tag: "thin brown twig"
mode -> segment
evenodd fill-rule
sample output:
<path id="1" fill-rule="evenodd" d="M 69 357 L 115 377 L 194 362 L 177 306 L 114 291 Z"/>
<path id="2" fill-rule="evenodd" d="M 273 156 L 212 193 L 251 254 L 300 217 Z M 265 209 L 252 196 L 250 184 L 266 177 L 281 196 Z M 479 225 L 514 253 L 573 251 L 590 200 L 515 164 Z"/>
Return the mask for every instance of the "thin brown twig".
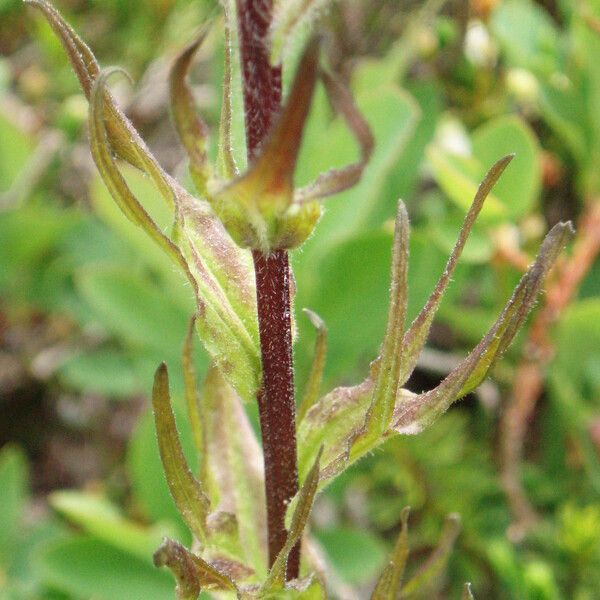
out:
<path id="1" fill-rule="evenodd" d="M 554 347 L 549 334 L 564 310 L 575 298 L 582 282 L 600 252 L 600 202 L 590 199 L 581 216 L 571 256 L 556 266 L 555 276 L 549 285 L 542 308 L 537 313 L 528 331 L 528 335 L 517 371 L 508 405 L 501 422 L 501 475 L 502 483 L 514 520 L 508 534 L 514 539 L 521 539 L 537 520 L 536 512 L 528 498 L 521 481 L 521 468 L 524 440 L 537 403 L 543 392 L 545 372 L 554 355 Z"/>

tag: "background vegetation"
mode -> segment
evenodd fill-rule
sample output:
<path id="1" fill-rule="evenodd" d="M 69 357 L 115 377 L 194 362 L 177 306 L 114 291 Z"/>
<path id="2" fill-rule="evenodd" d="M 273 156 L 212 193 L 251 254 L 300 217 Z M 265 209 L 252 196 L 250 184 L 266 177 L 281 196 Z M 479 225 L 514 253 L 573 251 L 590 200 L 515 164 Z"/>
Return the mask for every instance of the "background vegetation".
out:
<path id="1" fill-rule="evenodd" d="M 410 388 L 419 392 L 440 380 L 491 324 L 550 226 L 569 217 L 578 223 L 578 235 L 529 323 L 489 381 L 418 437 L 399 437 L 346 473 L 317 500 L 312 529 L 334 573 L 334 595 L 358 599 L 370 590 L 399 531 L 401 508 L 411 505 L 411 560 L 416 565 L 435 544 L 448 513 L 460 513 L 463 526 L 438 587 L 423 593 L 425 598 L 460 598 L 463 581 L 472 581 L 476 597 L 490 599 L 600 599 L 600 261 L 600 3 L 596 0 L 425 0 L 344 0 L 322 15 L 328 62 L 349 81 L 378 143 L 361 185 L 332 199 L 314 237 L 293 257 L 296 281 L 298 392 L 303 392 L 315 335 L 299 308 L 311 307 L 330 327 L 326 385 L 356 381 L 366 372 L 384 328 L 394 207 L 399 196 L 407 202 L 412 224 L 410 302 L 413 317 L 436 282 L 478 180 L 495 160 L 508 152 L 517 152 L 476 226 Z M 155 365 L 166 359 L 175 374 L 193 301 L 164 256 L 118 212 L 93 167 L 85 139 L 86 102 L 56 40 L 43 20 L 16 0 L 0 0 L 0 511 L 0 599 L 172 599 L 171 575 L 153 568 L 150 558 L 166 532 L 185 542 L 188 534 L 169 496 L 156 446 L 148 398 Z M 212 0 L 148 0 L 134 8 L 124 0 L 62 0 L 60 10 L 90 44 L 103 65 L 123 64 L 137 82 L 135 89 L 117 84 L 118 98 L 166 168 L 184 178 L 183 155 L 168 120 L 166 79 L 171 60 L 204 21 L 215 21 L 194 71 L 196 102 L 210 124 L 219 116 L 223 57 L 220 10 Z M 302 184 L 334 161 L 342 165 L 353 159 L 354 145 L 320 90 L 311 114 L 298 174 Z M 163 208 L 146 180 L 131 170 L 129 182 L 156 214 Z M 237 137 L 243 137 L 241 112 L 235 123 Z M 206 369 L 206 357 L 198 355 L 198 371 Z M 189 451 L 192 441 L 180 418 Z"/>

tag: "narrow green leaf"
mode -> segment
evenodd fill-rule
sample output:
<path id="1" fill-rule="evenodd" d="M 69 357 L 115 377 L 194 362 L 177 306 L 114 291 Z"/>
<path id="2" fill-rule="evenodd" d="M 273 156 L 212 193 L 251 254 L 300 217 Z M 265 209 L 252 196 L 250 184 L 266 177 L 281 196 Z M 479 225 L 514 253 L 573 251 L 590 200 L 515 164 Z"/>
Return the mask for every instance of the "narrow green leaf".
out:
<path id="1" fill-rule="evenodd" d="M 381 436 L 387 429 L 393 414 L 400 373 L 402 345 L 406 317 L 408 293 L 409 221 L 407 212 L 403 202 L 398 202 L 392 256 L 390 300 L 386 330 L 379 357 L 370 375 L 376 379 L 371 404 L 363 427 L 351 447 L 359 446 Z"/>
<path id="2" fill-rule="evenodd" d="M 331 169 L 319 175 L 314 182 L 294 192 L 294 202 L 302 203 L 336 194 L 354 186 L 360 181 L 363 172 L 372 154 L 375 142 L 374 137 L 367 122 L 363 117 L 354 102 L 351 92 L 341 82 L 325 71 L 321 71 L 321 77 L 323 81 L 329 98 L 334 108 L 344 119 L 350 131 L 358 142 L 360 149 L 360 156 L 359 160 L 344 167 Z"/>
<path id="3" fill-rule="evenodd" d="M 182 352 L 182 361 L 184 385 L 185 396 L 188 416 L 190 423 L 195 446 L 199 459 L 199 478 L 201 485 L 205 484 L 204 474 L 207 460 L 205 444 L 205 436 L 203 418 L 199 401 L 198 394 L 197 381 L 193 361 L 193 342 L 195 331 L 196 316 L 193 316 L 190 320 Z"/>
<path id="4" fill-rule="evenodd" d="M 416 433 L 432 422 L 456 400 L 468 393 L 480 384 L 491 367 L 507 348 L 535 302 L 547 273 L 574 232 L 570 223 L 559 223 L 547 235 L 536 260 L 523 277 L 497 320 L 482 340 L 463 362 L 457 367 L 434 389 L 419 395 L 414 395 L 402 401 L 397 401 L 393 429 L 401 433 Z"/>
<path id="5" fill-rule="evenodd" d="M 230 0 L 223 0 L 222 4 L 224 12 L 224 42 L 225 46 L 224 59 L 224 69 L 222 102 L 219 132 L 219 143 L 217 163 L 220 170 L 220 175 L 226 179 L 233 179 L 239 172 L 233 153 L 232 138 L 233 88 L 233 56 L 234 50 L 233 37 L 236 25 L 235 20 L 235 8 Z"/>
<path id="6" fill-rule="evenodd" d="M 245 564 L 251 565 L 258 577 L 263 577 L 267 571 L 266 505 L 264 487 L 263 459 L 260 447 L 238 396 L 219 369 L 212 364 L 206 376 L 201 395 L 201 405 L 206 427 L 206 452 L 210 459 L 208 480 L 207 484 L 211 502 L 220 511 L 236 516 L 242 560 Z"/>
<path id="7" fill-rule="evenodd" d="M 424 307 L 415 319 L 404 336 L 402 343 L 400 373 L 398 379 L 398 385 L 402 387 L 414 369 L 419 355 L 426 342 L 433 319 L 448 285 L 471 230 L 486 198 L 513 157 L 513 155 L 507 155 L 492 166 L 484 178 L 478 189 L 472 204 L 465 218 L 458 238 L 444 271 Z"/>
<path id="8" fill-rule="evenodd" d="M 409 551 L 408 540 L 408 519 L 410 508 L 406 506 L 401 513 L 401 530 L 395 547 L 389 563 L 379 579 L 371 596 L 371 600 L 396 600 L 398 597 Z"/>
<path id="9" fill-rule="evenodd" d="M 161 230 L 134 196 L 119 170 L 111 152 L 105 125 L 106 123 L 104 112 L 105 104 L 104 100 L 106 83 L 108 77 L 119 69 L 109 69 L 100 73 L 92 86 L 90 101 L 90 142 L 92 155 L 105 184 L 113 197 L 125 215 L 133 222 L 141 226 L 160 247 L 181 267 L 196 290 L 197 297 L 197 285 L 180 250 Z"/>
<path id="10" fill-rule="evenodd" d="M 199 540 L 206 540 L 206 519 L 211 505 L 200 484 L 195 478 L 190 470 L 182 450 L 175 420 L 171 405 L 167 367 L 163 362 L 158 368 L 155 376 L 152 399 L 155 423 L 160 454 L 169 488 L 175 502 L 180 512 L 190 529 Z"/>
<path id="11" fill-rule="evenodd" d="M 297 421 L 300 423 L 308 411 L 318 399 L 322 382 L 327 350 L 327 328 L 325 322 L 314 312 L 304 307 L 303 310 L 316 330 L 317 334 L 315 344 L 314 355 L 308 380 L 304 394 L 297 412 Z"/>
<path id="12" fill-rule="evenodd" d="M 440 578 L 446 566 L 452 548 L 460 531 L 460 519 L 458 515 L 452 514 L 447 517 L 441 536 L 436 547 L 425 563 L 409 580 L 402 588 L 401 595 L 402 599 L 413 597 L 416 593 L 423 594 L 428 590 L 434 595 L 438 588 L 440 582 Z"/>
<path id="13" fill-rule="evenodd" d="M 190 163 L 190 173 L 199 193 L 206 197 L 207 193 L 207 183 L 212 174 L 206 149 L 208 132 L 208 128 L 204 122 L 197 114 L 193 96 L 190 88 L 186 80 L 192 61 L 198 49 L 206 37 L 207 28 L 205 27 L 195 40 L 184 49 L 177 57 L 171 69 L 169 79 L 170 89 L 171 111 L 175 127 L 182 143 L 187 152 Z"/>
<path id="14" fill-rule="evenodd" d="M 283 588 L 285 584 L 285 577 L 288 558 L 290 553 L 296 544 L 300 539 L 308 521 L 309 516 L 318 487 L 319 481 L 320 461 L 323 450 L 322 446 L 318 452 L 315 461 L 304 482 L 299 492 L 296 506 L 292 516 L 291 522 L 286 541 L 271 568 L 263 589 L 267 594 L 279 588 Z"/>
<path id="15" fill-rule="evenodd" d="M 158 567 L 167 566 L 173 573 L 177 581 L 177 597 L 181 600 L 197 600 L 199 594 L 202 589 L 211 590 L 230 591 L 239 596 L 238 590 L 234 582 L 226 575 L 198 556 L 192 553 L 178 542 L 166 538 L 154 554 L 154 564 Z"/>

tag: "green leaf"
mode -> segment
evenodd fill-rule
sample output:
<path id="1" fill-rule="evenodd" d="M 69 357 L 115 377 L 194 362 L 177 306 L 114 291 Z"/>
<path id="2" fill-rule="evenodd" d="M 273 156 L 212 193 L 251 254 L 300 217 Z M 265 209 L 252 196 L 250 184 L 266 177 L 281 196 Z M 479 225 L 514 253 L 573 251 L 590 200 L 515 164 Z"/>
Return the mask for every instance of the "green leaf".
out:
<path id="1" fill-rule="evenodd" d="M 172 118 L 179 137 L 187 153 L 190 163 L 190 173 L 198 191 L 202 196 L 206 196 L 207 188 L 207 183 L 212 174 L 206 150 L 208 131 L 206 124 L 197 114 L 192 92 L 186 80 L 194 56 L 207 35 L 204 29 L 197 37 L 195 41 L 188 45 L 179 55 L 172 65 L 169 78 L 169 85 Z"/>
<path id="2" fill-rule="evenodd" d="M 386 559 L 386 550 L 378 537 L 366 531 L 347 527 L 334 527 L 314 532 L 318 540 L 323 546 L 332 566 L 342 579 L 351 584 L 363 584 L 372 580 L 380 571 Z"/>
<path id="3" fill-rule="evenodd" d="M 116 349 L 105 350 L 101 349 L 77 354 L 70 358 L 59 368 L 58 375 L 65 386 L 114 398 L 125 398 L 141 392 L 145 387 L 127 355 Z"/>
<path id="4" fill-rule="evenodd" d="M 397 386 L 403 386 L 415 368 L 418 357 L 426 342 L 433 320 L 452 277 L 469 235 L 480 213 L 484 208 L 484 203 L 508 165 L 513 160 L 513 155 L 508 155 L 496 161 L 486 174 L 474 195 L 473 201 L 465 217 L 456 242 L 445 268 L 436 285 L 423 308 L 411 324 L 405 334 L 400 347 L 401 356 L 399 362 L 399 372 L 396 379 Z"/>
<path id="5" fill-rule="evenodd" d="M 48 545 L 39 556 L 40 568 L 44 581 L 53 587 L 78 597 L 93 598 L 100 600 L 130 600 L 137 598 L 147 600 L 173 600 L 173 586 L 171 577 L 167 574 L 157 570 L 153 565 L 138 559 L 95 538 L 87 536 L 80 536 Z"/>
<path id="6" fill-rule="evenodd" d="M 409 552 L 408 539 L 408 517 L 410 509 L 407 507 L 401 512 L 401 530 L 389 563 L 379 579 L 371 596 L 371 600 L 396 600 L 400 591 L 403 576 Z"/>
<path id="7" fill-rule="evenodd" d="M 136 348 L 158 352 L 163 356 L 179 359 L 178 349 L 185 335 L 188 319 L 188 315 L 170 301 L 169 297 L 146 277 L 142 277 L 123 267 L 91 268 L 80 269 L 76 276 L 76 286 L 90 306 L 94 308 L 106 328 Z"/>
<path id="8" fill-rule="evenodd" d="M 460 519 L 458 515 L 449 515 L 447 518 L 437 546 L 427 560 L 407 582 L 402 588 L 401 597 L 406 599 L 415 597 L 428 598 L 434 596 L 441 586 L 440 578 L 446 566 L 452 548 L 460 531 Z"/>
<path id="9" fill-rule="evenodd" d="M 508 61 L 511 65 L 530 70 L 539 75 L 549 76 L 555 73 L 559 68 L 559 51 L 560 35 L 549 14 L 539 6 L 529 0 L 509 0 L 501 3 L 494 12 L 490 22 L 493 33 L 499 42 Z"/>
<path id="10" fill-rule="evenodd" d="M 522 218 L 530 212 L 537 202 L 541 186 L 541 170 L 539 162 L 539 145 L 534 135 L 526 123 L 517 117 L 505 116 L 489 121 L 474 132 L 472 136 L 472 155 L 467 157 L 453 154 L 434 144 L 429 146 L 428 157 L 439 185 L 452 201 L 464 209 L 469 198 L 474 196 L 478 183 L 482 179 L 487 165 L 493 163 L 501 155 L 514 154 L 515 157 L 511 165 L 490 195 L 480 217 L 485 221 L 507 220 L 512 221 Z"/>
<path id="11" fill-rule="evenodd" d="M 126 461 L 129 477 L 131 481 L 133 500 L 136 509 L 151 522 L 165 522 L 177 528 L 178 539 L 187 540 L 189 533 L 171 497 L 160 458 L 152 412 L 149 410 L 141 416 L 128 445 Z M 194 447 L 191 434 L 185 418 L 185 411 L 175 411 L 181 426 L 180 437 L 186 456 L 194 457 Z"/>
<path id="12" fill-rule="evenodd" d="M 407 290 L 408 286 L 409 232 L 408 214 L 403 203 L 399 202 L 397 211 L 392 255 L 391 286 L 387 325 L 379 357 L 371 367 L 371 377 L 375 379 L 371 403 L 366 418 L 364 426 L 352 443 L 352 447 L 379 438 L 388 428 L 394 409 L 396 394 L 402 367 L 401 363 L 402 347 L 408 299 Z"/>
<path id="13" fill-rule="evenodd" d="M 174 500 L 181 514 L 196 537 L 202 541 L 206 540 L 206 520 L 210 507 L 210 503 L 203 489 L 190 470 L 182 449 L 171 404 L 168 376 L 166 365 L 163 363 L 158 369 L 155 376 L 152 398 L 159 449 L 168 485 Z"/>
<path id="14" fill-rule="evenodd" d="M 303 310 L 316 330 L 316 339 L 313 359 L 310 372 L 303 396 L 297 411 L 297 421 L 301 422 L 309 408 L 318 400 L 322 382 L 327 350 L 327 328 L 324 321 L 314 312 L 305 308 Z"/>
<path id="15" fill-rule="evenodd" d="M 5 192 L 12 186 L 25 166 L 29 157 L 33 151 L 33 147 L 29 136 L 3 115 L 0 115 L 0 192 Z M 0 197 L 0 208 L 2 205 L 2 201 Z"/>
<path id="16" fill-rule="evenodd" d="M 571 304 L 564 312 L 555 329 L 554 336 L 556 347 L 556 356 L 550 371 L 553 379 L 564 379 L 569 382 L 582 398 L 596 398 L 600 389 L 600 370 L 598 366 L 600 358 L 600 298 L 591 298 Z M 594 410 L 590 405 L 590 411 Z"/>
<path id="17" fill-rule="evenodd" d="M 99 540 L 143 561 L 151 562 L 153 553 L 157 546 L 168 532 L 164 527 L 144 527 L 125 518 L 117 508 L 105 498 L 93 494 L 75 491 L 61 491 L 52 493 L 49 500 L 52 507 L 86 532 Z"/>
<path id="18" fill-rule="evenodd" d="M 209 468 L 207 490 L 212 504 L 225 513 L 236 515 L 242 563 L 252 566 L 258 578 L 265 577 L 267 569 L 266 509 L 262 452 L 239 397 L 225 379 L 221 372 L 214 365 L 209 368 L 202 390 L 200 404 L 203 419 L 206 424 L 206 443 Z"/>
<path id="19" fill-rule="evenodd" d="M 140 264 L 146 266 L 152 270 L 165 288 L 171 290 L 169 298 L 189 315 L 195 310 L 195 298 L 182 272 L 173 268 L 172 260 L 149 238 L 145 231 L 125 217 L 98 174 L 92 180 L 90 187 L 90 199 L 95 213 L 134 250 Z M 129 187 L 137 198 L 143 198 L 145 208 L 159 226 L 166 230 L 172 223 L 173 217 L 171 211 L 148 177 L 136 169 L 128 165 L 122 165 L 121 171 Z"/>
<path id="20" fill-rule="evenodd" d="M 431 391 L 405 398 L 397 403 L 394 418 L 394 429 L 401 433 L 416 433 L 431 423 L 457 399 L 462 397 L 479 385 L 495 362 L 504 352 L 521 326 L 536 300 L 549 270 L 573 233 L 571 224 L 560 223 L 551 230 L 546 237 L 536 260 L 523 277 L 499 317 L 479 344 L 459 366 L 452 370 L 442 383 Z"/>
<path id="21" fill-rule="evenodd" d="M 322 487 L 326 478 L 336 474 L 345 468 L 348 463 L 349 444 L 356 432 L 363 424 L 370 403 L 373 384 L 370 378 L 358 386 L 350 387 L 338 387 L 327 394 L 307 412 L 304 418 L 299 424 L 297 434 L 299 457 L 299 475 L 301 479 L 307 475 L 321 446 L 324 446 L 322 464 L 329 468 L 330 473 L 322 474 Z"/>
<path id="22" fill-rule="evenodd" d="M 6 565 L 14 549 L 14 545 L 18 540 L 24 512 L 28 500 L 29 488 L 28 480 L 29 476 L 26 458 L 23 452 L 18 448 L 11 445 L 6 445 L 0 451 L 0 488 L 2 492 L 0 496 L 0 564 Z"/>

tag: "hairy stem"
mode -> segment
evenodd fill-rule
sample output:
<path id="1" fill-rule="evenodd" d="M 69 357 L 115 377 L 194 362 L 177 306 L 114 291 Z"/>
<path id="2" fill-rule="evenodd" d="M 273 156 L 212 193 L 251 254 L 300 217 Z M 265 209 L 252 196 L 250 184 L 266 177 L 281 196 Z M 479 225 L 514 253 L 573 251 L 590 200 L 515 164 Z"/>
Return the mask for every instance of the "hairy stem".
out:
<path id="1" fill-rule="evenodd" d="M 296 442 L 290 295 L 290 272 L 287 251 L 276 251 L 268 255 L 258 251 L 253 251 L 256 279 L 258 315 L 262 360 L 263 382 L 258 397 L 265 466 L 265 481 L 267 505 L 269 560 L 271 566 L 286 541 L 285 516 L 288 501 L 298 492 L 297 455 Z M 253 160 L 281 106 L 281 69 L 270 65 L 266 41 L 272 13 L 272 0 L 237 0 L 238 20 L 243 78 L 246 132 L 249 162 Z M 287 567 L 287 580 L 297 578 L 299 568 L 299 547 L 290 554 Z"/>

